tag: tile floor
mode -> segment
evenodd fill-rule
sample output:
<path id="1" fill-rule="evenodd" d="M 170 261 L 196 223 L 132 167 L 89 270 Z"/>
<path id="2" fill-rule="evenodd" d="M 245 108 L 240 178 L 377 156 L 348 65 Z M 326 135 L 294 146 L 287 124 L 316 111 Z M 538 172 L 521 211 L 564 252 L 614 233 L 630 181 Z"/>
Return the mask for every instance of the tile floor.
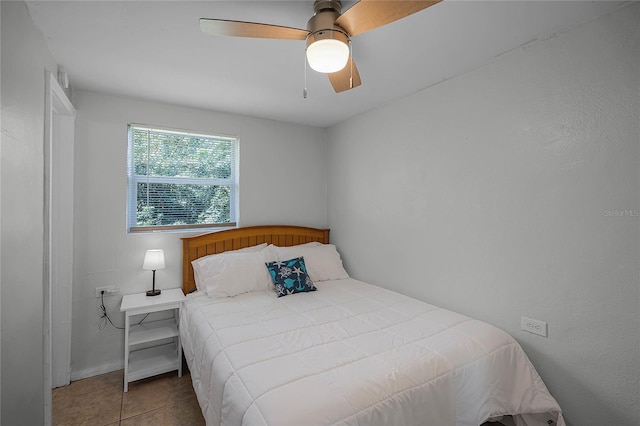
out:
<path id="1" fill-rule="evenodd" d="M 160 426 L 190 426 L 205 425 L 192 385 L 188 369 L 183 368 L 183 377 L 178 378 L 176 372 L 169 373 L 130 383 L 128 393 L 123 393 L 123 370 L 92 377 L 72 382 L 69 386 L 53 389 L 53 426 L 143 426 L 147 425 Z"/>

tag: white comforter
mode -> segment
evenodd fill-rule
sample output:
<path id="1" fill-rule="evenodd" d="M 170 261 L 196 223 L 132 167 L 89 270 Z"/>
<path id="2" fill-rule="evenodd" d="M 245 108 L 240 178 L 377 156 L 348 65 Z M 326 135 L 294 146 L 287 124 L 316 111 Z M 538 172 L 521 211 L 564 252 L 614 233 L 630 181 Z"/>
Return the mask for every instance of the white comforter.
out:
<path id="1" fill-rule="evenodd" d="M 195 390 L 207 424 L 289 425 L 333 424 L 366 425 L 480 425 L 483 421 L 513 414 L 519 424 L 564 424 L 558 405 L 518 344 L 509 335 L 490 325 L 387 290 L 351 279 L 317 283 L 318 291 L 277 298 L 274 292 L 251 292 L 231 298 L 213 299 L 201 294 L 191 294 L 181 312 L 180 333 Z"/>

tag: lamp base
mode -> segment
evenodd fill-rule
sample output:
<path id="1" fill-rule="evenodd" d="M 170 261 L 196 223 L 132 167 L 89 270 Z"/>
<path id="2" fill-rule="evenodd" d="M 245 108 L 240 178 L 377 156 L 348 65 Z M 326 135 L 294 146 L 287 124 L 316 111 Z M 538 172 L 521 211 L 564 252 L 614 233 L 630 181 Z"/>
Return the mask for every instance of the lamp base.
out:
<path id="1" fill-rule="evenodd" d="M 160 289 L 156 289 L 154 290 L 150 290 L 146 292 L 146 295 L 149 296 L 157 296 L 161 294 L 161 290 Z"/>

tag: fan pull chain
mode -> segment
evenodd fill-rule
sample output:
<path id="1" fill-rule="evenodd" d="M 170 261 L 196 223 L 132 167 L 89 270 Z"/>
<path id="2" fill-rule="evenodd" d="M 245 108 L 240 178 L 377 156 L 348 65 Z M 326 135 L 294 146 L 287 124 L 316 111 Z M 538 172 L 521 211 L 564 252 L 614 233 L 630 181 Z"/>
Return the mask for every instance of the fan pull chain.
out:
<path id="1" fill-rule="evenodd" d="M 350 39 L 349 38 L 349 43 L 350 55 L 349 59 L 350 67 L 350 89 L 353 89 L 353 58 L 352 43 Z"/>
<path id="2" fill-rule="evenodd" d="M 308 94 L 307 87 L 307 63 L 306 54 L 306 50 L 305 48 L 304 63 L 304 79 L 303 98 L 306 99 L 307 97 L 307 92 Z"/>

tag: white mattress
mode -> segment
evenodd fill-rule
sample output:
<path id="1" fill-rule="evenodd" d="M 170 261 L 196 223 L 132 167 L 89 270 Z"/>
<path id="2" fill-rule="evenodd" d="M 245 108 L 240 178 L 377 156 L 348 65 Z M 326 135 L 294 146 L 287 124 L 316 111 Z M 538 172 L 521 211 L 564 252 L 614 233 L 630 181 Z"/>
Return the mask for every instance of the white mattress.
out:
<path id="1" fill-rule="evenodd" d="M 486 420 L 512 414 L 520 425 L 564 424 L 559 407 L 517 342 L 503 331 L 480 321 L 374 286 L 351 279 L 316 283 L 318 291 L 277 298 L 273 291 L 247 293 L 231 298 L 213 299 L 201 294 L 190 294 L 181 312 L 180 333 L 193 384 L 207 425 L 300 425 L 323 424 L 384 425 L 480 425 Z"/>

